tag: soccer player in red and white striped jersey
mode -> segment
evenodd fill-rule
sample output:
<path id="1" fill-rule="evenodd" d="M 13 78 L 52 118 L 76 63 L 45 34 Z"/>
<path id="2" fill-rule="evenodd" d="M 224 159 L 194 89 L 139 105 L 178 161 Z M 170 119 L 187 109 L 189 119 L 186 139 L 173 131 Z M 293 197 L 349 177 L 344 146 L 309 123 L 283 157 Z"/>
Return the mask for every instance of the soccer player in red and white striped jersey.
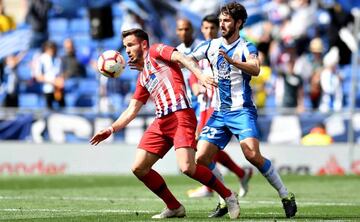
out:
<path id="1" fill-rule="evenodd" d="M 195 74 L 201 83 L 209 87 L 217 85 L 211 76 L 201 73 L 199 66 L 191 59 L 178 52 L 175 48 L 162 44 L 157 44 L 150 46 L 147 33 L 140 29 L 131 29 L 122 33 L 123 41 L 129 59 L 128 63 L 131 68 L 141 71 L 133 97 L 128 107 L 110 127 L 99 132 L 90 140 L 91 145 L 96 145 L 107 138 L 113 133 L 122 129 L 135 118 L 140 109 L 151 96 L 156 103 L 156 117 L 154 121 L 145 132 L 138 146 L 132 170 L 136 177 L 140 180 L 154 193 L 163 200 L 167 207 L 162 213 L 152 216 L 157 219 L 173 217 L 182 217 L 186 216 L 185 209 L 169 190 L 164 180 L 152 167 L 162 157 L 174 146 L 180 170 L 188 176 L 215 190 L 224 198 L 229 209 L 229 218 L 237 218 L 241 212 L 236 195 L 222 184 L 207 167 L 196 164 L 195 159 L 196 139 L 195 141 L 196 118 L 186 93 L 184 79 L 180 70 L 179 63 Z"/>

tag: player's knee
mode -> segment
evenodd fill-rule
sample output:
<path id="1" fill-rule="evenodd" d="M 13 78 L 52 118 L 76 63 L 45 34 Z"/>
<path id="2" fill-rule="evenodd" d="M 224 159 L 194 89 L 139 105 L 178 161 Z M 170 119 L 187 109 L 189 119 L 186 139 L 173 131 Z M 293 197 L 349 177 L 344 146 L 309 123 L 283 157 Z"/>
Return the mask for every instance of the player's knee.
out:
<path id="1" fill-rule="evenodd" d="M 244 155 L 249 162 L 252 162 L 256 160 L 257 158 L 257 153 L 255 151 L 251 150 L 246 150 L 248 151 L 244 152 Z"/>
<path id="2" fill-rule="evenodd" d="M 185 164 L 187 165 L 180 166 L 180 169 L 182 173 L 188 176 L 192 176 L 195 172 L 196 168 L 195 170 L 195 164 Z"/>
<path id="3" fill-rule="evenodd" d="M 140 177 L 142 177 L 146 175 L 149 171 L 149 169 L 143 168 L 139 166 L 133 166 L 132 169 L 131 169 L 134 175 L 139 178 Z"/>
<path id="4" fill-rule="evenodd" d="M 196 156 L 196 163 L 204 166 L 207 166 L 211 163 L 211 159 L 204 155 L 199 155 L 201 156 Z"/>

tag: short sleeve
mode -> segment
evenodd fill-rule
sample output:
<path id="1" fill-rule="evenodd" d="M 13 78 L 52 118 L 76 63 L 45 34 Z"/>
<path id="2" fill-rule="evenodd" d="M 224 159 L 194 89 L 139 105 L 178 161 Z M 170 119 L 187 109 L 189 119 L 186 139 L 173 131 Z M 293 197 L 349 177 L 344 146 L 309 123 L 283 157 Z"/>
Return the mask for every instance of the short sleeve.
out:
<path id="1" fill-rule="evenodd" d="M 195 60 L 200 61 L 201 61 L 201 60 L 206 58 L 207 51 L 209 50 L 210 45 L 210 41 L 205 41 L 203 42 L 196 47 L 191 54 L 191 55 Z"/>
<path id="2" fill-rule="evenodd" d="M 243 52 L 242 59 L 242 61 L 246 61 L 246 57 L 247 59 L 249 55 L 254 55 L 258 56 L 258 51 L 256 47 L 253 43 L 249 42 L 247 42 L 246 46 Z"/>
<path id="3" fill-rule="evenodd" d="M 135 99 L 143 103 L 144 104 L 146 104 L 147 101 L 150 95 L 150 94 L 145 87 L 141 85 L 140 80 L 141 73 L 138 78 L 135 91 L 133 95 L 133 99 Z"/>
<path id="4" fill-rule="evenodd" d="M 171 60 L 171 56 L 174 50 L 176 50 L 175 48 L 164 44 L 155 44 L 150 47 L 150 56 L 156 59 L 159 59 L 170 62 Z"/>

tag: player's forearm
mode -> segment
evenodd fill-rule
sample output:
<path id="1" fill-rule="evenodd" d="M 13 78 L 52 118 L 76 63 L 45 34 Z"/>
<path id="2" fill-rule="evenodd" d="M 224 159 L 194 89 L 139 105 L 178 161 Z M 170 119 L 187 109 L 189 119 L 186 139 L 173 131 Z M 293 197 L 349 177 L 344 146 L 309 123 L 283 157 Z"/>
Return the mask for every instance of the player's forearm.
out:
<path id="1" fill-rule="evenodd" d="M 189 57 L 186 57 L 184 56 L 181 61 L 181 63 L 182 65 L 193 73 L 194 73 L 197 79 L 200 79 L 200 77 L 202 74 L 202 72 L 199 66 L 194 60 Z"/>
<path id="2" fill-rule="evenodd" d="M 243 62 L 235 61 L 231 64 L 246 73 L 252 76 L 258 76 L 260 72 L 260 68 L 259 65 L 254 62 Z"/>
<path id="3" fill-rule="evenodd" d="M 141 107 L 141 105 L 137 103 L 139 102 L 135 102 L 131 101 L 128 107 L 111 126 L 112 127 L 114 132 L 116 132 L 126 127 L 137 115 Z"/>
<path id="4" fill-rule="evenodd" d="M 193 60 L 189 57 L 185 56 L 182 54 L 176 51 L 175 50 L 172 54 L 171 59 L 172 61 L 180 63 L 180 65 L 184 66 L 186 68 L 195 74 L 196 78 L 198 78 L 199 79 L 202 74 L 202 72 L 198 64 Z"/>

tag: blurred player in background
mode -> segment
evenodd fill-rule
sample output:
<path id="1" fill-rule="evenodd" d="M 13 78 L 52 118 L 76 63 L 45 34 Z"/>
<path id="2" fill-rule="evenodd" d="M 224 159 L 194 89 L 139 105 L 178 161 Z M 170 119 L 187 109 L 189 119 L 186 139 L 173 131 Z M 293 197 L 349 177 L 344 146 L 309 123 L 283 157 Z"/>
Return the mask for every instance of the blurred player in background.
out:
<path id="1" fill-rule="evenodd" d="M 181 44 L 176 47 L 177 50 L 185 55 L 190 55 L 197 46 L 201 43 L 201 39 L 194 38 L 194 31 L 192 23 L 188 19 L 182 18 L 177 20 L 176 25 L 176 33 L 181 43 Z M 198 117 L 199 113 L 199 105 L 197 97 L 198 96 L 194 94 L 194 89 L 192 89 L 192 87 L 190 83 L 190 79 L 191 73 L 188 69 L 184 68 L 181 69 L 181 70 L 183 74 L 186 87 L 186 90 L 187 94 L 191 101 L 192 108 L 193 108 L 195 112 L 197 117 Z"/>
<path id="2" fill-rule="evenodd" d="M 247 13 L 245 8 L 239 3 L 233 2 L 226 5 L 221 8 L 219 18 L 222 37 L 208 41 L 200 45 L 192 54 L 193 58 L 198 61 L 205 59 L 209 60 L 218 81 L 218 87 L 219 99 L 214 111 L 206 125 L 201 132 L 197 146 L 196 159 L 197 163 L 207 166 L 212 162 L 215 155 L 219 149 L 224 149 L 234 134 L 240 142 L 241 148 L 246 159 L 257 168 L 277 191 L 282 201 L 286 217 L 291 217 L 295 216 L 297 209 L 294 194 L 288 192 L 279 175 L 272 165 L 271 161 L 262 156 L 259 149 L 258 131 L 256 123 L 257 119 L 257 111 L 252 99 L 252 93 L 249 83 L 252 76 L 258 76 L 260 70 L 256 47 L 251 43 L 246 41 L 240 37 L 239 33 L 247 19 Z"/>
<path id="3" fill-rule="evenodd" d="M 191 73 L 190 81 L 190 85 L 194 95 L 198 96 L 200 114 L 198 119 L 198 123 L 196 135 L 198 136 L 213 112 L 215 103 L 218 96 L 215 87 L 207 89 L 199 84 L 195 75 Z M 227 153 L 220 149 L 216 155 L 215 153 L 214 162 L 209 166 L 215 175 L 221 175 L 215 164 L 216 161 L 226 167 L 237 175 L 240 181 L 239 197 L 244 197 L 248 190 L 248 182 L 252 175 L 252 169 L 245 170 L 236 164 Z M 206 41 L 209 41 L 218 37 L 219 27 L 219 18 L 215 15 L 207 15 L 202 19 L 201 31 Z M 188 191 L 189 197 L 205 197 L 212 196 L 213 192 L 209 187 L 202 186 L 198 188 Z M 214 212 L 209 215 L 209 217 L 221 217 L 228 212 L 225 202 L 221 197 L 220 200 Z M 199 65 L 203 71 L 203 73 L 212 73 L 211 65 L 207 59 L 199 60 Z M 218 179 L 222 180 L 222 176 Z"/>
<path id="4" fill-rule="evenodd" d="M 172 47 L 162 44 L 155 44 L 150 47 L 147 33 L 140 29 L 131 29 L 122 33 L 123 43 L 130 60 L 128 63 L 131 68 L 141 71 L 133 97 L 128 107 L 110 127 L 99 132 L 90 140 L 91 145 L 96 145 L 107 138 L 113 133 L 122 129 L 135 118 L 141 108 L 151 96 L 156 105 L 156 117 L 154 121 L 145 132 L 139 144 L 132 170 L 136 177 L 140 180 L 153 192 L 164 201 L 167 206 L 164 211 L 152 217 L 157 219 L 175 217 L 182 217 L 186 216 L 185 209 L 169 190 L 164 180 L 152 167 L 162 157 L 174 146 L 179 167 L 183 173 L 215 190 L 225 199 L 229 209 L 230 218 L 238 218 L 240 209 L 236 195 L 224 186 L 212 173 L 208 168 L 201 165 L 195 164 L 195 156 L 196 142 L 195 138 L 196 118 L 185 91 L 185 84 L 178 62 L 196 74 L 200 81 L 208 87 L 216 85 L 213 78 L 208 75 L 202 75 L 201 70 L 196 63 Z"/>

